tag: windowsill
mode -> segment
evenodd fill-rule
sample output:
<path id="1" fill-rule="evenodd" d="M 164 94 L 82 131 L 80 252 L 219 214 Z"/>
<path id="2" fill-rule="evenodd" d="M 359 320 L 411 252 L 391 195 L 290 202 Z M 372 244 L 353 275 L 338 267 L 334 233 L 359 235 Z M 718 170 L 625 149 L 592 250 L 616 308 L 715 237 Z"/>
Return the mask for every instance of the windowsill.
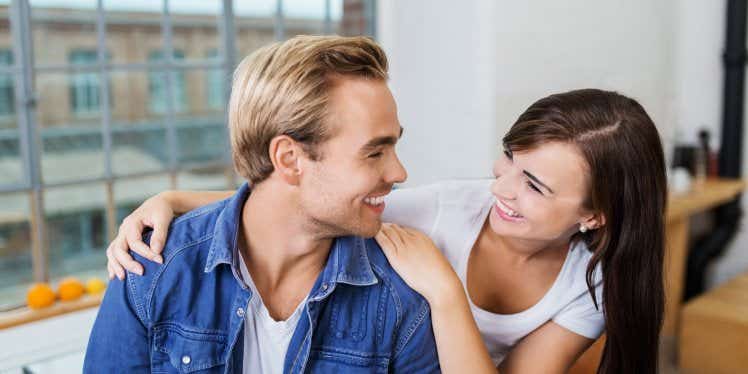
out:
<path id="1" fill-rule="evenodd" d="M 59 301 L 49 307 L 41 309 L 33 310 L 27 307 L 20 308 L 16 310 L 0 313 L 0 330 L 50 318 L 90 308 L 96 307 L 101 303 L 104 293 L 96 295 L 84 295 L 79 299 L 71 301 Z"/>

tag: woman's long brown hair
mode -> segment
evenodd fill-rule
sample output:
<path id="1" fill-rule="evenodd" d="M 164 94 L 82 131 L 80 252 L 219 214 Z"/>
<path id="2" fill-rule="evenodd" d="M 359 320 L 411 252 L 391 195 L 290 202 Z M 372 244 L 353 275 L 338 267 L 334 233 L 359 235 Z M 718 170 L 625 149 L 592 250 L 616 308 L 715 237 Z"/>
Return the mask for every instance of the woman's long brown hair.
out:
<path id="1" fill-rule="evenodd" d="M 572 240 L 584 240 L 593 254 L 587 269 L 587 284 L 591 297 L 598 308 L 602 305 L 605 318 L 607 337 L 598 373 L 657 373 L 659 334 L 663 318 L 664 293 L 663 288 L 664 216 L 667 199 L 665 165 L 661 142 L 656 127 L 641 105 L 634 100 L 614 92 L 591 89 L 584 89 L 549 96 L 534 103 L 521 115 L 503 139 L 505 146 L 514 151 L 528 150 L 548 142 L 564 142 L 576 146 L 588 164 L 588 181 L 587 207 L 605 217 L 605 225 L 599 229 L 576 234 Z M 594 296 L 593 275 L 599 264 L 602 271 L 603 281 L 602 303 Z"/>

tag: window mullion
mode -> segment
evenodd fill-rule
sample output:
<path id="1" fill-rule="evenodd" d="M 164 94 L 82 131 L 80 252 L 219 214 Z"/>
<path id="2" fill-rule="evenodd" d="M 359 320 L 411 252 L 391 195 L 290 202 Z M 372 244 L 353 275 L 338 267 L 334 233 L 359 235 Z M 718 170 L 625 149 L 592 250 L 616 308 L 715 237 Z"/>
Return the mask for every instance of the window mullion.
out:
<path id="1" fill-rule="evenodd" d="M 11 4 L 11 29 L 15 61 L 20 70 L 16 77 L 17 119 L 20 132 L 20 146 L 26 174 L 26 184 L 29 189 L 30 221 L 33 276 L 34 281 L 40 282 L 48 280 L 48 269 L 46 227 L 44 216 L 43 191 L 40 159 L 41 155 L 41 140 L 36 130 L 36 123 L 35 112 L 37 101 L 33 85 L 33 49 L 30 24 L 31 12 L 28 0 L 13 0 Z"/>

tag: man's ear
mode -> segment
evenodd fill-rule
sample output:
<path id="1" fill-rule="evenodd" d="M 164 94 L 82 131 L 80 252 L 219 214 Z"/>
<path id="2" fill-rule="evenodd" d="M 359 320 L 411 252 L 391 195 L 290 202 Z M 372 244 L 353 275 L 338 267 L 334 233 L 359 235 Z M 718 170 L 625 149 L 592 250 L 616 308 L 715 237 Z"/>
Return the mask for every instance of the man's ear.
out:
<path id="1" fill-rule="evenodd" d="M 279 176 L 287 183 L 293 185 L 298 185 L 301 173 L 300 162 L 300 158 L 304 155 L 298 143 L 287 135 L 281 135 L 273 138 L 270 143 L 268 151 L 270 159 L 274 168 L 274 172 Z"/>

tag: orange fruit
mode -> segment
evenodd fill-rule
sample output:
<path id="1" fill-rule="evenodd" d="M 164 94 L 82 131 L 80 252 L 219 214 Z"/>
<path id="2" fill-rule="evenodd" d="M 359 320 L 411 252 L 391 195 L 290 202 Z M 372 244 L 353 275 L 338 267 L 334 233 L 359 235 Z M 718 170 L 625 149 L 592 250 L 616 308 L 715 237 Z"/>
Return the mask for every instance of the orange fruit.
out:
<path id="1" fill-rule="evenodd" d="M 90 278 L 87 282 L 85 288 L 86 288 L 86 292 L 90 294 L 98 294 L 102 292 L 106 289 L 106 283 L 99 278 L 93 277 L 95 278 Z"/>
<path id="2" fill-rule="evenodd" d="M 58 286 L 58 291 L 61 301 L 69 301 L 74 300 L 79 298 L 83 295 L 85 290 L 83 284 L 77 279 L 72 277 L 61 280 Z"/>
<path id="3" fill-rule="evenodd" d="M 56 296 L 54 292 L 50 286 L 46 283 L 36 283 L 27 291 L 27 305 L 32 309 L 38 309 L 48 307 L 54 304 Z"/>

